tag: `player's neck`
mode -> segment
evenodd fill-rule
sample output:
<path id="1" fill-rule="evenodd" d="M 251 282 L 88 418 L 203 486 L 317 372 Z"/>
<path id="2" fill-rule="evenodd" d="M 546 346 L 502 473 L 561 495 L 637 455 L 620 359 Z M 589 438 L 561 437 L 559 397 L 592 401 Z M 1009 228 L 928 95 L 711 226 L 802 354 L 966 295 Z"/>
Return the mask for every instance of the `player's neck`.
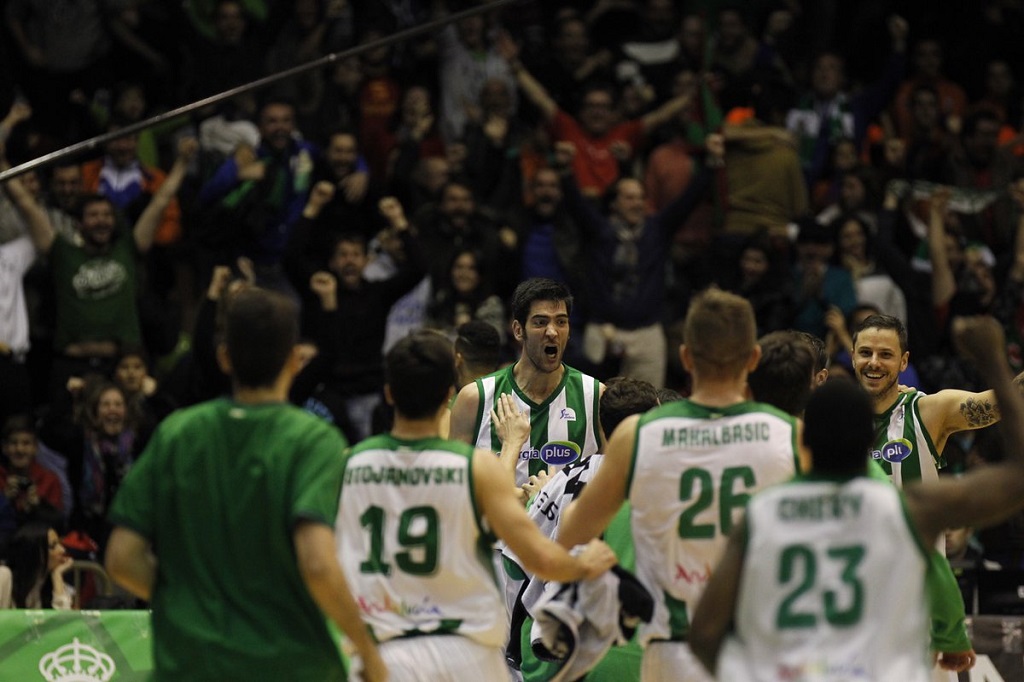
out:
<path id="1" fill-rule="evenodd" d="M 709 407 L 725 407 L 748 401 L 746 379 L 701 380 L 695 377 L 693 390 L 689 398 L 692 402 Z"/>
<path id="2" fill-rule="evenodd" d="M 534 366 L 526 359 L 521 358 L 513 368 L 513 377 L 520 390 L 536 403 L 544 402 L 561 383 L 565 370 L 565 366 L 561 364 L 555 372 L 543 372 Z"/>
<path id="3" fill-rule="evenodd" d="M 288 393 L 286 389 L 279 386 L 269 387 L 242 387 L 235 385 L 233 392 L 233 398 L 235 402 L 242 404 L 252 405 L 268 403 L 278 403 L 287 402 Z"/>
<path id="4" fill-rule="evenodd" d="M 874 413 L 877 415 L 883 414 L 893 407 L 898 399 L 900 394 L 898 387 L 894 388 L 881 395 L 874 397 L 873 400 Z"/>
<path id="5" fill-rule="evenodd" d="M 424 418 L 411 418 L 405 417 L 396 412 L 390 433 L 393 437 L 403 440 L 416 440 L 439 437 L 439 422 L 440 412 Z"/>

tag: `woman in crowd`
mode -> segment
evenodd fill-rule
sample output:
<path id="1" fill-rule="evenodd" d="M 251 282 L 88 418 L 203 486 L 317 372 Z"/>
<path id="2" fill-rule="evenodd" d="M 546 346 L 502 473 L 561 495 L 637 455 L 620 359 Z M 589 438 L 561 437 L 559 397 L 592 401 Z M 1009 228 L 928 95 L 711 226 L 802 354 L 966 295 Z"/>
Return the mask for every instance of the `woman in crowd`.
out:
<path id="1" fill-rule="evenodd" d="M 69 476 L 75 500 L 74 509 L 70 522 L 70 529 L 85 533 L 101 547 L 105 546 L 110 527 L 106 520 L 107 510 L 121 482 L 141 452 L 143 444 L 138 435 L 137 425 L 131 418 L 124 391 L 117 385 L 102 377 L 93 375 L 86 378 L 75 398 L 74 418 L 70 419 L 56 418 L 46 424 L 41 435 L 45 443 L 68 456 Z"/>
<path id="2" fill-rule="evenodd" d="M 874 305 L 883 314 L 897 317 L 907 325 L 907 306 L 905 293 L 890 274 L 890 265 L 906 262 L 895 253 L 888 259 L 878 257 L 871 227 L 859 213 L 847 213 L 837 218 L 832 224 L 836 240 L 835 256 L 837 264 L 848 270 L 853 278 L 858 303 Z"/>
<path id="3" fill-rule="evenodd" d="M 64 574 L 71 567 L 72 559 L 67 554 L 55 530 L 44 523 L 32 522 L 23 526 L 15 533 L 8 551 L 8 566 L 0 566 L 0 608 L 51 608 L 61 610 L 70 610 L 72 605 L 72 590 L 65 584 Z"/>
<path id="4" fill-rule="evenodd" d="M 492 286 L 480 269 L 481 256 L 476 250 L 464 248 L 456 252 L 449 269 L 449 280 L 436 284 L 428 311 L 428 326 L 441 330 L 454 339 L 456 329 L 461 325 L 472 320 L 480 320 L 491 324 L 498 332 L 503 346 L 506 338 L 506 318 L 504 306 L 500 298 L 492 293 Z"/>
<path id="5" fill-rule="evenodd" d="M 723 283 L 723 288 L 747 298 L 754 308 L 758 336 L 786 328 L 792 324 L 793 310 L 792 296 L 781 268 L 779 253 L 770 240 L 766 231 L 752 234 L 742 246 L 736 270 L 730 280 Z"/>

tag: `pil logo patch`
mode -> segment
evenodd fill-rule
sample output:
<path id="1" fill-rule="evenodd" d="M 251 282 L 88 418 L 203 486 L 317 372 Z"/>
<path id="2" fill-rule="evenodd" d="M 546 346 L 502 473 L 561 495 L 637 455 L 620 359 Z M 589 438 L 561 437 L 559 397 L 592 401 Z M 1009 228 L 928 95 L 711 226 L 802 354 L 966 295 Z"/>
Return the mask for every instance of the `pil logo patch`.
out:
<path id="1" fill-rule="evenodd" d="M 897 439 L 886 442 L 880 449 L 871 451 L 873 459 L 881 459 L 890 463 L 896 463 L 901 462 L 909 457 L 913 451 L 913 445 L 908 439 Z"/>
<path id="2" fill-rule="evenodd" d="M 553 466 L 561 466 L 569 464 L 580 458 L 580 449 L 576 443 L 565 441 L 554 441 L 545 444 L 539 448 L 541 460 L 547 464 Z"/>

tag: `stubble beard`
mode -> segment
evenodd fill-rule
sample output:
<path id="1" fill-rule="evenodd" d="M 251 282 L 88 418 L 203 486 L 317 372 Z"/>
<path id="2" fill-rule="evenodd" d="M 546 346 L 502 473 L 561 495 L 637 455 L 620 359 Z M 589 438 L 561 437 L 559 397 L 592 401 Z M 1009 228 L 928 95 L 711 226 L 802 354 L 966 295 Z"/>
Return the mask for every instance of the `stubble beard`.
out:
<path id="1" fill-rule="evenodd" d="M 880 405 L 884 402 L 898 382 L 898 376 L 893 378 L 887 383 L 878 388 L 873 389 L 865 384 L 864 379 L 863 372 L 858 372 L 858 380 L 860 385 L 871 398 L 875 407 L 888 407 L 888 405 Z"/>

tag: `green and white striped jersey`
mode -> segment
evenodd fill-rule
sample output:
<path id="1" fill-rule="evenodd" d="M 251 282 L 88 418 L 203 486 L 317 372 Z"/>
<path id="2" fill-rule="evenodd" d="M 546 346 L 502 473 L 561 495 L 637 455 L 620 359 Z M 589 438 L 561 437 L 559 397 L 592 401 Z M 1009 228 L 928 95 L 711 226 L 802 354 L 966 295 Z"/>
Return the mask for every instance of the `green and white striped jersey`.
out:
<path id="1" fill-rule="evenodd" d="M 502 647 L 509 635 L 504 606 L 495 581 L 492 546 L 494 539 L 478 510 L 472 478 L 472 446 L 439 438 L 402 440 L 382 434 L 363 441 L 347 455 L 336 524 L 338 556 L 362 616 L 378 641 L 421 634 L 449 633 L 462 635 L 488 647 Z"/>
<path id="2" fill-rule="evenodd" d="M 887 482 L 862 477 L 842 478 L 807 477 L 772 487 L 754 496 L 747 509 L 747 542 L 735 613 L 735 630 L 726 639 L 718 662 L 717 679 L 762 682 L 784 680 L 834 680 L 892 682 L 927 682 L 930 678 L 928 601 L 925 595 L 926 550 L 908 521 L 900 492 Z"/>
<path id="3" fill-rule="evenodd" d="M 918 404 L 924 393 L 915 390 L 905 393 L 901 393 L 895 404 L 884 413 L 874 417 L 875 433 L 871 456 L 878 462 L 897 487 L 902 488 L 905 482 L 925 480 L 938 480 L 938 469 L 945 467 L 945 462 L 936 448 L 922 421 Z"/>
<path id="4" fill-rule="evenodd" d="M 598 417 L 600 384 L 598 380 L 566 365 L 561 383 L 543 403 L 535 403 L 521 391 L 515 381 L 512 365 L 475 381 L 479 399 L 474 431 L 476 447 L 500 452 L 501 444 L 492 427 L 490 414 L 497 397 L 503 394 L 512 394 L 519 409 L 527 412 L 531 425 L 531 435 L 520 455 L 516 470 L 516 485 L 524 484 L 530 475 L 551 466 L 563 466 L 583 456 L 593 455 L 599 450 L 600 436 Z"/>
<path id="5" fill-rule="evenodd" d="M 653 621 L 640 627 L 641 642 L 645 644 L 653 639 L 679 640 L 688 634 L 690 619 L 714 567 L 722 556 L 730 528 L 740 517 L 751 495 L 764 487 L 790 479 L 798 468 L 797 423 L 793 417 L 765 403 L 745 402 L 722 408 L 707 407 L 685 400 L 665 404 L 646 413 L 639 421 L 626 493 L 632 505 L 631 525 L 636 557 L 636 575 L 656 600 Z"/>

